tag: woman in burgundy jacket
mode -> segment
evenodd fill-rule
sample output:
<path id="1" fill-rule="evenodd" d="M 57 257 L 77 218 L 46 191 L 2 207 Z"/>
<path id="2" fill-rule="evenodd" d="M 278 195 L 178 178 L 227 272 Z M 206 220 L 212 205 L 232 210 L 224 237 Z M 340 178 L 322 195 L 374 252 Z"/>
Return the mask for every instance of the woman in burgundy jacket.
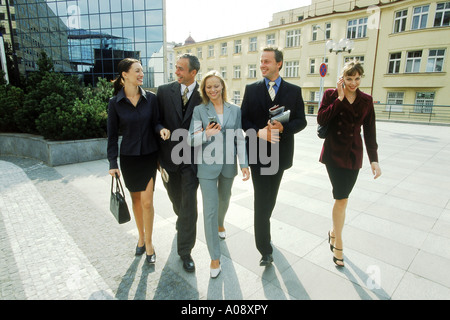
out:
<path id="1" fill-rule="evenodd" d="M 381 175 L 381 170 L 378 163 L 375 120 L 375 115 L 372 96 L 362 92 L 358 89 L 364 70 L 360 63 L 356 61 L 350 61 L 343 68 L 343 77 L 339 79 L 336 89 L 329 89 L 325 91 L 318 113 L 317 121 L 320 126 L 328 125 L 328 133 L 324 142 L 319 162 L 325 163 L 332 186 L 335 202 L 332 213 L 333 227 L 328 233 L 328 240 L 333 256 L 333 260 L 336 266 L 344 267 L 342 232 L 349 195 L 356 181 L 359 171 L 362 166 L 363 152 L 363 145 L 361 135 L 361 126 L 363 127 L 364 139 L 373 174 L 375 179 Z"/>

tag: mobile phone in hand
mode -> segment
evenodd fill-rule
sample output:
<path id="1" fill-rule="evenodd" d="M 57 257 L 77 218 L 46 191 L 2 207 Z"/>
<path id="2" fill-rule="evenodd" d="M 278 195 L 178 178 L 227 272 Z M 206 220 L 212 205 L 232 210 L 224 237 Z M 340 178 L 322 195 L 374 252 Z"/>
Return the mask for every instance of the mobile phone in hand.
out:
<path id="1" fill-rule="evenodd" d="M 209 119 L 209 124 L 217 125 L 215 124 L 217 124 L 217 121 L 216 116 L 212 116 L 207 118 Z"/>

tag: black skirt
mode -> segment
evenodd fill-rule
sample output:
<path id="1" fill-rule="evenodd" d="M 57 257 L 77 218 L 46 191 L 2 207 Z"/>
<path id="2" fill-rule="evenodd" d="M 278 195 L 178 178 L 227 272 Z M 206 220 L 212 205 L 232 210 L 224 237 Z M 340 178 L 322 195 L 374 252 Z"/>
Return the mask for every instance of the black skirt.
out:
<path id="1" fill-rule="evenodd" d="M 347 199 L 349 196 L 356 182 L 359 173 L 359 169 L 357 170 L 342 168 L 326 165 L 326 167 L 333 189 L 332 191 L 334 199 L 338 200 Z"/>
<path id="2" fill-rule="evenodd" d="M 153 177 L 153 188 L 155 184 L 157 165 L 157 152 L 148 155 L 132 156 L 120 155 L 120 167 L 125 185 L 127 189 L 131 192 L 138 192 L 145 191 L 149 182 Z"/>

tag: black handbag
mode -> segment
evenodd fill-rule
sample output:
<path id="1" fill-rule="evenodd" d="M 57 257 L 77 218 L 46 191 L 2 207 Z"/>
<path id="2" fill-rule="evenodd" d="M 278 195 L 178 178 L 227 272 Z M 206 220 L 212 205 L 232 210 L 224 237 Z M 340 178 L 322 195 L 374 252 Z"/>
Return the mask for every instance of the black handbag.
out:
<path id="1" fill-rule="evenodd" d="M 317 134 L 319 138 L 324 139 L 326 138 L 328 131 L 328 124 L 323 126 L 319 125 L 318 124 L 317 130 Z"/>
<path id="2" fill-rule="evenodd" d="M 122 185 L 120 179 L 116 172 L 116 177 L 112 177 L 111 189 L 110 204 L 110 210 L 113 215 L 120 225 L 127 222 L 131 219 L 127 204 L 125 200 L 125 196 Z M 115 184 L 115 192 L 114 189 L 114 183 Z M 114 182 L 114 179 L 116 179 L 115 183 Z"/>

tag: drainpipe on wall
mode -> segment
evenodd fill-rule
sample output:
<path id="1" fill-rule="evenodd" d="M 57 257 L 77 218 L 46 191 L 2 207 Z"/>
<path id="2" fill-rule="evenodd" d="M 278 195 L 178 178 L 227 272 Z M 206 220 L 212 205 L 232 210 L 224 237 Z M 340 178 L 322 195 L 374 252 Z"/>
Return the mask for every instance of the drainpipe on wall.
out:
<path id="1" fill-rule="evenodd" d="M 372 97 L 373 95 L 373 90 L 375 78 L 375 73 L 377 61 L 378 47 L 379 42 L 379 38 L 381 19 L 381 8 L 380 10 L 378 6 L 376 7 L 379 11 L 378 23 L 377 27 L 376 25 L 377 31 L 376 47 L 375 50 L 374 63 L 372 75 L 371 95 Z"/>

